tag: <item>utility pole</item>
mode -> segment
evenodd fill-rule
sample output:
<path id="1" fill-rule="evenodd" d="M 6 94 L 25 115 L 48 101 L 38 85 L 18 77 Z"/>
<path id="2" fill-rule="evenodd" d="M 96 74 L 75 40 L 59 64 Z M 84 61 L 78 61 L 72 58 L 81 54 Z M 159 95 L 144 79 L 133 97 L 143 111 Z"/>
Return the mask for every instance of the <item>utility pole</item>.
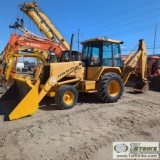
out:
<path id="1" fill-rule="evenodd" d="M 80 33 L 80 29 L 78 29 L 78 34 L 77 32 L 78 37 L 78 41 L 76 41 L 78 44 L 78 53 L 80 49 L 80 35 L 83 33 Z"/>
<path id="2" fill-rule="evenodd" d="M 156 22 L 155 32 L 154 41 L 153 54 L 154 56 L 155 52 L 155 48 L 156 38 L 157 27 L 157 23 Z"/>
<path id="3" fill-rule="evenodd" d="M 80 34 L 80 29 L 78 29 L 78 53 L 79 51 L 79 42 L 80 44 L 79 40 Z"/>

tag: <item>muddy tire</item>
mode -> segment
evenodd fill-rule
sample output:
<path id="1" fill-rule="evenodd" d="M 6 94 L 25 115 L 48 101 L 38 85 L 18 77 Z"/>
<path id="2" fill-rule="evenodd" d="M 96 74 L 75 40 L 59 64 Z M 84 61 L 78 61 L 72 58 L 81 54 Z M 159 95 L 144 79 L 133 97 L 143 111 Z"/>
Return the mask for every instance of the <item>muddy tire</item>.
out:
<path id="1" fill-rule="evenodd" d="M 124 87 L 124 85 L 123 85 L 121 77 L 118 74 L 110 72 L 108 73 L 104 73 L 106 74 L 102 75 L 97 84 L 97 92 L 98 90 L 97 94 L 99 99 L 106 103 L 113 103 L 118 101 L 121 97 L 123 93 Z"/>
<path id="2" fill-rule="evenodd" d="M 56 93 L 55 98 L 55 102 L 57 105 L 59 107 L 63 109 L 69 109 L 74 107 L 78 100 L 78 93 L 77 91 L 73 86 L 69 85 L 63 85 L 65 86 L 61 86 Z"/>

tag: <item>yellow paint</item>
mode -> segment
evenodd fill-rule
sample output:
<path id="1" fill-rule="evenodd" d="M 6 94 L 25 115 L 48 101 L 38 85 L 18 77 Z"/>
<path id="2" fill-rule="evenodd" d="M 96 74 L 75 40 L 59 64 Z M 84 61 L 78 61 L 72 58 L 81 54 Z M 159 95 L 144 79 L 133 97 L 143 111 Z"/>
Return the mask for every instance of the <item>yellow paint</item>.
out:
<path id="1" fill-rule="evenodd" d="M 85 81 L 81 81 L 80 86 L 81 90 L 85 91 L 94 90 L 96 89 L 96 81 L 91 81 L 87 80 Z"/>
<path id="2" fill-rule="evenodd" d="M 114 80 L 110 82 L 108 86 L 108 92 L 110 96 L 115 97 L 117 96 L 120 90 L 120 86 L 118 82 L 115 80 Z"/>
<path id="3" fill-rule="evenodd" d="M 13 90 L 12 91 L 12 86 L 10 87 L 8 91 L 3 95 L 7 97 L 7 98 L 3 100 L 3 96 L 1 103 L 4 108 L 7 112 L 8 116 L 10 120 L 18 119 L 26 116 L 34 114 L 38 109 L 39 104 L 38 101 L 38 89 L 36 83 L 35 86 L 31 84 L 29 77 L 24 78 L 20 76 L 15 76 L 14 80 L 17 82 L 14 84 L 15 88 L 14 89 L 16 90 Z M 10 111 L 10 106 L 13 110 Z M 36 82 L 39 83 L 39 82 L 40 81 Z M 16 95 L 17 97 L 14 96 Z M 11 94 L 9 93 L 13 93 Z"/>
<path id="4" fill-rule="evenodd" d="M 75 96 L 74 96 L 73 92 L 68 91 L 67 93 L 66 91 L 63 97 L 63 102 L 68 105 L 71 105 L 74 101 Z"/>

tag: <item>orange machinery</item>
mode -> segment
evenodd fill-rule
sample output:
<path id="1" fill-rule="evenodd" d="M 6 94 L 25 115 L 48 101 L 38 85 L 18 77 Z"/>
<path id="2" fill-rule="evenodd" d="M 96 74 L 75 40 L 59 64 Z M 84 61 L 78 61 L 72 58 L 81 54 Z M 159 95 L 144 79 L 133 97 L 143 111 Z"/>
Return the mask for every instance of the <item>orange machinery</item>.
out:
<path id="1" fill-rule="evenodd" d="M 63 52 L 64 52 L 68 49 L 65 46 L 55 41 L 45 38 L 40 37 L 35 35 L 32 35 L 24 34 L 20 36 L 17 34 L 12 34 L 10 39 L 2 54 L 2 60 L 5 62 L 3 74 L 6 71 L 5 81 L 6 79 L 7 81 L 14 65 L 14 58 L 17 57 L 34 57 L 41 61 L 43 63 L 47 62 L 47 60 L 50 56 L 52 52 L 53 53 L 56 55 L 58 62 L 61 57 Z"/>

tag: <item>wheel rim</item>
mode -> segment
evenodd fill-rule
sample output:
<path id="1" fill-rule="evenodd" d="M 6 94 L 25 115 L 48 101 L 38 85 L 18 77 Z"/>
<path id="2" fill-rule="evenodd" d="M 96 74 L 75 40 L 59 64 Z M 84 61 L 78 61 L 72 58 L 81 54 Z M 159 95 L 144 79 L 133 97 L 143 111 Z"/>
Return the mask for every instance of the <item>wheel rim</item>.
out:
<path id="1" fill-rule="evenodd" d="M 74 94 L 72 92 L 68 91 L 67 93 L 66 91 L 63 97 L 64 104 L 65 102 L 67 105 L 71 105 L 74 101 Z"/>
<path id="2" fill-rule="evenodd" d="M 108 86 L 108 91 L 109 95 L 113 97 L 117 96 L 120 90 L 120 86 L 118 82 L 119 81 L 114 80 L 110 82 Z"/>

